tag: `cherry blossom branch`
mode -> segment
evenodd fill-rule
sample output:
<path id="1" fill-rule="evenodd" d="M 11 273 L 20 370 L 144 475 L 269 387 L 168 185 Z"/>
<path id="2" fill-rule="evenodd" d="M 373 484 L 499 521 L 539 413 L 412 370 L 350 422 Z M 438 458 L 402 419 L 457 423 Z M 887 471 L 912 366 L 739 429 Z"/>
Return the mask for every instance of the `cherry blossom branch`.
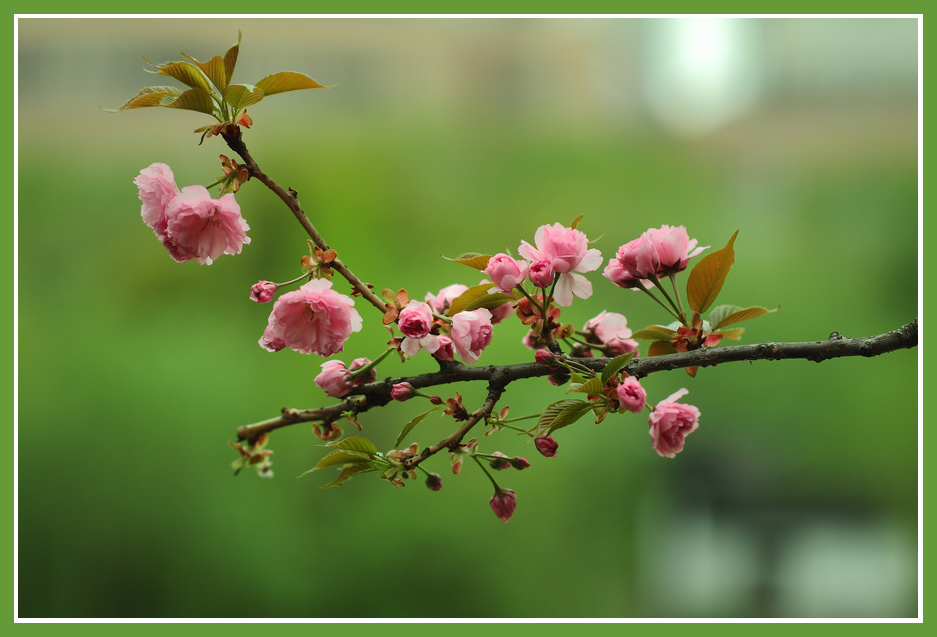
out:
<path id="1" fill-rule="evenodd" d="M 315 244 L 324 251 L 329 250 L 329 246 L 306 215 L 298 199 L 298 194 L 294 189 L 285 190 L 262 170 L 251 155 L 243 141 L 240 128 L 234 124 L 221 127 L 221 134 L 233 152 L 237 153 L 243 160 L 250 175 L 262 183 L 282 200 L 291 211 Z M 359 278 L 340 260 L 336 258 L 329 265 L 346 279 L 357 292 L 381 312 L 385 312 L 385 302 L 372 292 L 370 287 Z"/>
<path id="2" fill-rule="evenodd" d="M 284 407 L 279 417 L 243 426 L 237 430 L 238 439 L 253 442 L 265 433 L 290 425 L 303 422 L 332 423 L 347 413 L 358 414 L 390 403 L 392 385 L 405 382 L 418 389 L 460 382 L 485 381 L 489 382 L 489 395 L 484 407 L 470 415 L 468 420 L 451 435 L 430 448 L 429 456 L 460 441 L 467 431 L 489 414 L 507 385 L 517 380 L 547 376 L 557 370 L 534 362 L 500 366 L 466 366 L 460 363 L 444 363 L 439 371 L 394 379 L 389 378 L 355 388 L 353 395 L 332 406 L 316 409 L 298 410 Z M 807 342 L 789 342 L 705 348 L 686 352 L 632 360 L 625 369 L 629 374 L 640 378 L 658 372 L 690 367 L 708 367 L 730 362 L 765 360 L 802 359 L 818 362 L 834 358 L 849 356 L 871 357 L 898 350 L 912 348 L 918 345 L 918 323 L 916 319 L 896 330 L 865 338 L 848 338 L 833 332 L 827 340 Z M 611 359 L 605 358 L 568 358 L 579 365 L 599 373 Z M 421 455 L 415 466 L 426 458 Z"/>

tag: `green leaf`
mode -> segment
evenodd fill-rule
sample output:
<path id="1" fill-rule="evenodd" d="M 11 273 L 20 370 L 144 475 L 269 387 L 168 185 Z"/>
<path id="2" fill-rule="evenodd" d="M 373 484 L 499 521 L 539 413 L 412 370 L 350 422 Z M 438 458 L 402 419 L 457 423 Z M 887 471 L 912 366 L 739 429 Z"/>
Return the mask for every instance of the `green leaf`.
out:
<path id="1" fill-rule="evenodd" d="M 557 429 L 562 428 L 574 423 L 587 413 L 593 410 L 593 405 L 588 402 L 580 402 L 576 404 L 569 405 L 562 410 L 551 423 L 548 431 L 548 435 L 553 433 Z"/>
<path id="2" fill-rule="evenodd" d="M 651 344 L 648 349 L 647 356 L 650 357 L 678 353 L 671 343 L 664 341 L 656 341 Z"/>
<path id="3" fill-rule="evenodd" d="M 371 455 L 377 454 L 377 447 L 370 440 L 357 436 L 354 436 L 331 442 L 325 445 L 326 447 L 359 452 Z"/>
<path id="4" fill-rule="evenodd" d="M 714 308 L 709 315 L 709 322 L 713 330 L 726 326 L 759 317 L 776 311 L 761 307 L 756 307 L 743 308 L 736 306 L 730 306 L 725 305 Z"/>
<path id="5" fill-rule="evenodd" d="M 669 341 L 677 333 L 673 330 L 659 326 L 650 326 L 646 328 L 633 333 L 632 338 L 634 339 L 648 341 L 646 340 L 657 341 Z"/>
<path id="6" fill-rule="evenodd" d="M 327 88 L 327 86 L 321 84 L 304 74 L 296 72 L 285 71 L 267 76 L 257 82 L 256 86 L 262 90 L 266 96 L 289 91 L 320 88 Z"/>
<path id="7" fill-rule="evenodd" d="M 620 371 L 626 367 L 634 356 L 634 353 L 627 353 L 615 357 L 606 365 L 601 374 L 601 384 L 603 386 Z"/>
<path id="8" fill-rule="evenodd" d="M 241 40 L 241 31 L 238 29 L 238 40 L 236 44 L 229 48 L 224 57 L 223 64 L 227 81 L 230 82 L 233 75 L 237 60 L 239 51 L 239 47 Z"/>
<path id="9" fill-rule="evenodd" d="M 492 255 L 477 253 L 466 253 L 456 258 L 442 257 L 445 259 L 465 265 L 480 271 L 486 269 Z"/>
<path id="10" fill-rule="evenodd" d="M 157 74 L 172 77 L 193 88 L 200 88 L 207 91 L 212 90 L 209 82 L 199 68 L 191 63 L 182 61 L 157 64 L 150 62 L 144 58 L 146 62 L 158 70 L 154 71 L 147 71 Z"/>
<path id="11" fill-rule="evenodd" d="M 590 394 L 601 394 L 604 384 L 598 377 L 593 377 L 587 381 L 578 385 L 572 387 L 566 392 L 569 393 L 574 392 Z"/>
<path id="12" fill-rule="evenodd" d="M 475 286 L 470 288 L 453 300 L 448 311 L 448 316 L 453 316 L 462 311 L 469 311 L 481 308 L 494 308 L 514 300 L 512 296 L 508 296 L 500 293 L 489 293 L 489 290 L 496 286 L 492 283 L 488 283 Z"/>
<path id="13" fill-rule="evenodd" d="M 196 64 L 209 79 L 219 90 L 223 91 L 227 86 L 229 79 L 226 72 L 224 60 L 219 56 L 215 56 L 206 62 L 201 62 L 183 53 L 182 55 L 192 62 Z"/>
<path id="14" fill-rule="evenodd" d="M 401 442 L 410 432 L 415 426 L 431 413 L 442 408 L 442 406 L 440 405 L 434 407 L 410 420 L 403 428 L 394 444 L 394 448 L 398 448 Z"/>
<path id="15" fill-rule="evenodd" d="M 222 95 L 225 102 L 231 106 L 234 113 L 238 113 L 241 109 L 245 108 L 262 100 L 265 95 L 264 92 L 255 86 L 239 84 L 230 84 L 224 90 Z"/>
<path id="16" fill-rule="evenodd" d="M 357 463 L 344 468 L 337 478 L 331 482 L 321 487 L 322 488 L 327 488 L 341 486 L 346 482 L 352 478 L 362 474 L 378 470 L 379 469 L 372 464 L 368 463 Z"/>
<path id="17" fill-rule="evenodd" d="M 101 109 L 110 112 L 119 112 L 132 109 L 148 107 L 165 106 L 164 100 L 172 101 L 182 94 L 183 90 L 177 87 L 169 86 L 156 86 L 143 88 L 139 93 L 122 106 L 115 109 Z"/>
<path id="18" fill-rule="evenodd" d="M 547 435 L 556 429 L 566 426 L 573 423 L 586 413 L 592 409 L 592 405 L 588 402 L 574 399 L 564 399 L 551 404 L 542 413 L 535 428 L 542 435 Z"/>
<path id="19" fill-rule="evenodd" d="M 214 113 L 214 104 L 208 91 L 197 88 L 193 88 L 184 92 L 170 103 L 160 104 L 164 107 L 189 110 L 205 113 L 210 115 Z"/>
<path id="20" fill-rule="evenodd" d="M 705 312 L 717 297 L 735 260 L 734 245 L 738 232 L 737 230 L 724 248 L 702 258 L 689 274 L 687 282 L 687 295 L 689 304 L 692 309 L 701 313 Z"/>

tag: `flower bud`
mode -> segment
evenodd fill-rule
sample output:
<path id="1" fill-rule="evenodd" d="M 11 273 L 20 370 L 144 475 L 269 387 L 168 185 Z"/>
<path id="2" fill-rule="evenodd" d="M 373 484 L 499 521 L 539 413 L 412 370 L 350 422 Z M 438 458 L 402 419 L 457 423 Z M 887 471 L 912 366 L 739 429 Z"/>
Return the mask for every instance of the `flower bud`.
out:
<path id="1" fill-rule="evenodd" d="M 440 475 L 436 473 L 429 473 L 425 483 L 428 488 L 433 491 L 439 491 L 442 487 L 443 483 Z"/>
<path id="2" fill-rule="evenodd" d="M 524 458 L 520 457 L 513 457 L 509 459 L 509 461 L 512 467 L 518 470 L 522 470 L 527 468 L 532 465 Z"/>
<path id="3" fill-rule="evenodd" d="M 276 292 L 277 288 L 276 284 L 272 282 L 264 280 L 262 280 L 252 285 L 250 293 L 250 299 L 255 302 L 260 303 L 266 303 L 272 300 Z"/>
<path id="4" fill-rule="evenodd" d="M 544 289 L 549 287 L 553 284 L 555 273 L 551 262 L 543 260 L 532 262 L 529 269 L 529 280 L 537 287 Z"/>
<path id="5" fill-rule="evenodd" d="M 492 468 L 496 470 L 503 470 L 512 466 L 511 459 L 501 452 L 496 450 L 492 455 L 497 457 L 490 459 L 489 463 Z"/>
<path id="6" fill-rule="evenodd" d="M 535 354 L 535 361 L 540 364 L 549 366 L 552 370 L 557 367 L 553 364 L 555 359 L 555 355 L 547 349 L 538 349 Z"/>
<path id="7" fill-rule="evenodd" d="M 558 442 L 551 436 L 546 436 L 535 439 L 535 445 L 538 451 L 545 457 L 555 457 L 558 449 Z"/>
<path id="8" fill-rule="evenodd" d="M 516 509 L 517 501 L 515 493 L 511 490 L 498 488 L 493 495 L 489 503 L 491 508 L 497 517 L 507 523 Z"/>
<path id="9" fill-rule="evenodd" d="M 432 395 L 429 399 L 432 405 L 439 405 L 443 403 L 442 398 L 438 395 Z"/>
<path id="10" fill-rule="evenodd" d="M 617 395 L 622 409 L 635 413 L 639 413 L 644 410 L 647 396 L 645 391 L 636 377 L 632 376 L 627 376 L 616 388 Z"/>
<path id="11" fill-rule="evenodd" d="M 404 401 L 413 396 L 413 386 L 406 382 L 394 384 L 391 390 L 391 398 L 398 401 Z"/>

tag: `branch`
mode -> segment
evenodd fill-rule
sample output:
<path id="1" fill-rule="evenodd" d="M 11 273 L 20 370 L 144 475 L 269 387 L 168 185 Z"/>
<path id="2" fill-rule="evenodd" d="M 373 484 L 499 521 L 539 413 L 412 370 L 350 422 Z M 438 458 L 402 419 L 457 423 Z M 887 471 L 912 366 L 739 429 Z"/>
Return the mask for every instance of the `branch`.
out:
<path id="1" fill-rule="evenodd" d="M 250 154 L 242 139 L 240 128 L 234 124 L 223 128 L 221 133 L 231 150 L 239 155 L 245 163 L 249 174 L 269 188 L 287 205 L 314 243 L 324 251 L 329 249 L 328 245 L 305 214 L 298 200 L 298 195 L 295 190 L 285 190 L 262 170 Z M 378 309 L 381 313 L 385 313 L 385 303 L 338 258 L 330 263 L 330 267 L 340 273 L 352 286 L 358 293 Z"/>
<path id="2" fill-rule="evenodd" d="M 318 409 L 300 410 L 284 408 L 280 417 L 240 427 L 237 432 L 238 439 L 254 442 L 264 433 L 300 422 L 333 422 L 349 411 L 358 414 L 391 402 L 390 391 L 394 384 L 405 382 L 418 389 L 460 382 L 489 381 L 489 399 L 481 410 L 473 412 L 461 428 L 429 449 L 436 448 L 429 455 L 460 441 L 466 432 L 490 412 L 506 386 L 517 380 L 546 376 L 556 371 L 538 363 L 528 363 L 500 366 L 468 366 L 457 363 L 446 365 L 436 372 L 374 382 L 355 388 L 355 394 L 334 405 Z M 893 351 L 915 347 L 918 343 L 918 324 L 916 320 L 896 330 L 867 338 L 845 338 L 834 332 L 825 341 L 776 343 L 707 348 L 687 352 L 633 360 L 625 369 L 629 374 L 641 378 L 657 372 L 689 367 L 707 367 L 729 362 L 765 360 L 804 359 L 819 362 L 829 359 L 848 356 L 875 356 Z M 569 358 L 578 364 L 600 373 L 610 358 Z M 487 407 L 487 412 L 475 417 Z"/>

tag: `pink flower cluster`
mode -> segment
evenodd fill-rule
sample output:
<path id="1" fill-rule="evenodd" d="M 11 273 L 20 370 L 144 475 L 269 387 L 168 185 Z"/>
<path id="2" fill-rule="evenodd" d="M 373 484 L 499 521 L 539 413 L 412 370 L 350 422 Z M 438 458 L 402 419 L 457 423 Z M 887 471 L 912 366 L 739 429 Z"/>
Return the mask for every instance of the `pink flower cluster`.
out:
<path id="1" fill-rule="evenodd" d="M 268 320 L 268 325 L 260 341 L 260 346 L 269 351 L 278 351 L 286 347 L 302 353 L 315 353 L 326 357 L 342 351 L 345 342 L 352 332 L 358 332 L 362 326 L 361 317 L 353 307 L 354 301 L 349 297 L 332 290 L 332 282 L 325 279 L 315 279 L 306 283 L 297 290 L 283 294 L 275 302 Z"/>
<path id="2" fill-rule="evenodd" d="M 700 411 L 696 406 L 675 402 L 689 392 L 685 388 L 679 390 L 658 404 L 649 416 L 650 434 L 654 450 L 662 457 L 673 458 L 684 449 L 685 437 L 697 429 L 699 425 Z"/>
<path id="3" fill-rule="evenodd" d="M 625 288 L 651 288 L 649 280 L 677 273 L 685 269 L 690 258 L 699 254 L 709 246 L 697 247 L 697 239 L 689 239 L 685 226 L 662 226 L 658 229 L 650 228 L 639 237 L 619 247 L 616 256 L 611 258 L 602 274 L 618 286 Z"/>
<path id="4" fill-rule="evenodd" d="M 223 254 L 240 254 L 243 245 L 251 243 L 246 233 L 250 229 L 242 217 L 233 193 L 214 200 L 205 187 L 198 185 L 189 186 L 179 189 L 176 184 L 171 169 L 163 163 L 155 163 L 141 171 L 134 181 L 138 188 L 138 195 L 142 203 L 141 214 L 144 221 L 154 232 L 175 261 L 180 262 L 196 259 L 201 264 L 210 264 Z"/>
<path id="5" fill-rule="evenodd" d="M 501 252 L 491 257 L 484 271 L 500 291 L 509 294 L 528 278 L 534 286 L 543 289 L 549 288 L 556 282 L 554 297 L 558 305 L 570 306 L 574 295 L 584 299 L 592 295 L 592 284 L 580 273 L 595 270 L 601 265 L 602 259 L 599 250 L 588 248 L 588 238 L 581 231 L 556 224 L 540 226 L 535 234 L 535 247 L 523 240 L 518 248 L 519 254 L 530 261 L 519 260 Z"/>

